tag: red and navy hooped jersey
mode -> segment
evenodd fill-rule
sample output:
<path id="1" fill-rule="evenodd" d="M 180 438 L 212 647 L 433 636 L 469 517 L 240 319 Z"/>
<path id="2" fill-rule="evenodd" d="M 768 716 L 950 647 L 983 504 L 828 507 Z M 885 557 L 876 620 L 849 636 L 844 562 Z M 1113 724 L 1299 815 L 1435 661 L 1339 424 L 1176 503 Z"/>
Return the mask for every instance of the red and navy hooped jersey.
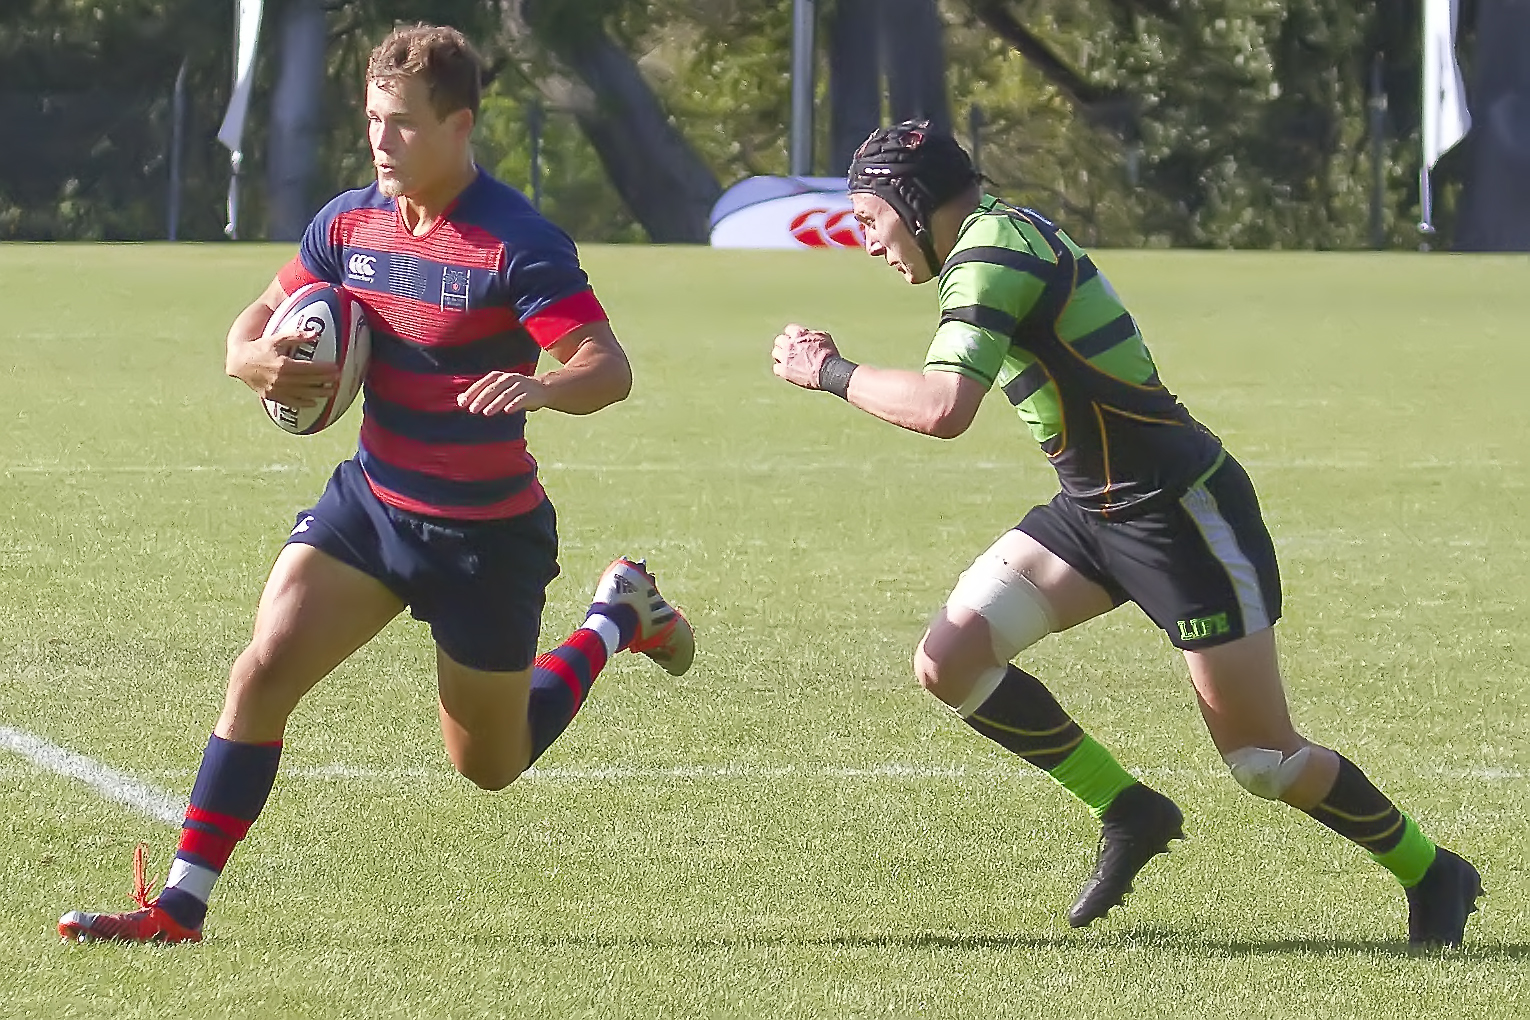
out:
<path id="1" fill-rule="evenodd" d="M 541 351 L 575 328 L 606 319 L 567 235 L 535 210 L 523 195 L 482 171 L 428 232 L 416 237 L 404 226 L 394 200 L 382 195 L 376 185 L 337 196 L 311 221 L 295 258 L 278 275 L 286 292 L 311 281 L 339 283 L 365 304 L 372 332 L 372 351 L 366 381 L 358 458 L 377 498 L 402 510 L 430 516 L 477 520 L 512 517 L 533 509 L 545 498 L 524 438 L 525 413 L 482 416 L 458 408 L 456 397 L 485 374 L 495 370 L 532 374 Z"/>

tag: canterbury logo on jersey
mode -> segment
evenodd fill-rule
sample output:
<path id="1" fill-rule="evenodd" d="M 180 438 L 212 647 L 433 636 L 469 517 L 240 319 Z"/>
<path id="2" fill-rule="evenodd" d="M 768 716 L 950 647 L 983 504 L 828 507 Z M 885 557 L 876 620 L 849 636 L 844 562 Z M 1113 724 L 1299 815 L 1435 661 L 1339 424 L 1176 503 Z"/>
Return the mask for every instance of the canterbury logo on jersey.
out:
<path id="1" fill-rule="evenodd" d="M 347 275 L 355 279 L 367 282 L 373 282 L 376 271 L 376 256 L 360 253 L 350 255 L 347 265 Z"/>

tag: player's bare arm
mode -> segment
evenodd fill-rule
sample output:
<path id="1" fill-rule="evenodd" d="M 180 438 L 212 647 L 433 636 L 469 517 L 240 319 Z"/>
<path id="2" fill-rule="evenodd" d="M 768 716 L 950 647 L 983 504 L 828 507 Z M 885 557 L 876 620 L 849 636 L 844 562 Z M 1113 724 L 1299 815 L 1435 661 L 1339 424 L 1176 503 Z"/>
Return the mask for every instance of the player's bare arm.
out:
<path id="1" fill-rule="evenodd" d="M 530 376 L 507 372 L 492 372 L 476 381 L 458 397 L 458 405 L 472 413 L 487 415 L 549 409 L 577 415 L 589 414 L 625 398 L 630 392 L 632 379 L 630 365 L 608 322 L 598 321 L 576 327 L 546 349 L 559 363 L 559 367 Z"/>
<path id="2" fill-rule="evenodd" d="M 243 382 L 263 398 L 296 407 L 313 406 L 326 399 L 336 382 L 339 373 L 333 365 L 316 364 L 291 357 L 291 352 L 306 338 L 298 331 L 267 337 L 261 336 L 271 317 L 287 295 L 277 279 L 273 279 L 264 292 L 235 318 L 227 335 L 226 374 Z"/>
<path id="3" fill-rule="evenodd" d="M 839 359 L 839 370 L 851 373 L 845 382 L 847 402 L 883 420 L 914 432 L 939 438 L 954 438 L 970 427 L 987 388 L 962 375 L 939 371 L 918 372 L 854 365 Z M 821 390 L 825 367 L 840 356 L 831 335 L 790 323 L 775 339 L 773 351 L 773 373 L 799 387 Z"/>

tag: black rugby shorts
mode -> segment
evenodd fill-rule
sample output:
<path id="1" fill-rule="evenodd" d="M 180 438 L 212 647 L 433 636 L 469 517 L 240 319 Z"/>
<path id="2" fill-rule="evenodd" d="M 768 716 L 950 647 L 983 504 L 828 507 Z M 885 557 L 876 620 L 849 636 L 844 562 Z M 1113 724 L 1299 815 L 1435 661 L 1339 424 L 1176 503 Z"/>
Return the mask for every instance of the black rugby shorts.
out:
<path id="1" fill-rule="evenodd" d="M 1109 521 L 1083 510 L 1061 493 L 1049 503 L 1032 509 L 1016 527 L 1107 591 L 1117 604 L 1134 601 L 1179 649 L 1203 650 L 1270 627 L 1281 615 L 1280 579 L 1273 543 L 1262 519 L 1255 490 L 1245 470 L 1228 454 L 1220 463 L 1182 496 L 1124 521 Z"/>

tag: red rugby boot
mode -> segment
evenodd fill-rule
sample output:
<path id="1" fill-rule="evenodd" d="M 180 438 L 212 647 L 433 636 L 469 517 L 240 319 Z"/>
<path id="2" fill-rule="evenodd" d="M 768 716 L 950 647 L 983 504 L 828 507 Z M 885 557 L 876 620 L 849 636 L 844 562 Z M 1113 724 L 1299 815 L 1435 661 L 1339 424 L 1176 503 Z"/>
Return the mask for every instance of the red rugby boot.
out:
<path id="1" fill-rule="evenodd" d="M 681 676 L 689 670 L 694 660 L 695 648 L 694 632 L 687 619 L 658 592 L 654 577 L 648 572 L 644 560 L 633 561 L 623 557 L 612 562 L 597 582 L 593 602 L 628 605 L 635 610 L 639 621 L 638 632 L 629 645 L 629 650 L 646 655 L 672 675 Z"/>
<path id="2" fill-rule="evenodd" d="M 199 942 L 202 938 L 201 930 L 184 927 L 157 905 L 157 900 L 149 900 L 149 884 L 145 879 L 144 856 L 145 846 L 140 843 L 135 852 L 134 865 L 135 879 L 134 898 L 140 909 L 119 913 L 95 913 L 71 910 L 60 918 L 58 929 L 61 937 L 82 942 L 113 941 L 136 943 L 166 943 Z"/>

